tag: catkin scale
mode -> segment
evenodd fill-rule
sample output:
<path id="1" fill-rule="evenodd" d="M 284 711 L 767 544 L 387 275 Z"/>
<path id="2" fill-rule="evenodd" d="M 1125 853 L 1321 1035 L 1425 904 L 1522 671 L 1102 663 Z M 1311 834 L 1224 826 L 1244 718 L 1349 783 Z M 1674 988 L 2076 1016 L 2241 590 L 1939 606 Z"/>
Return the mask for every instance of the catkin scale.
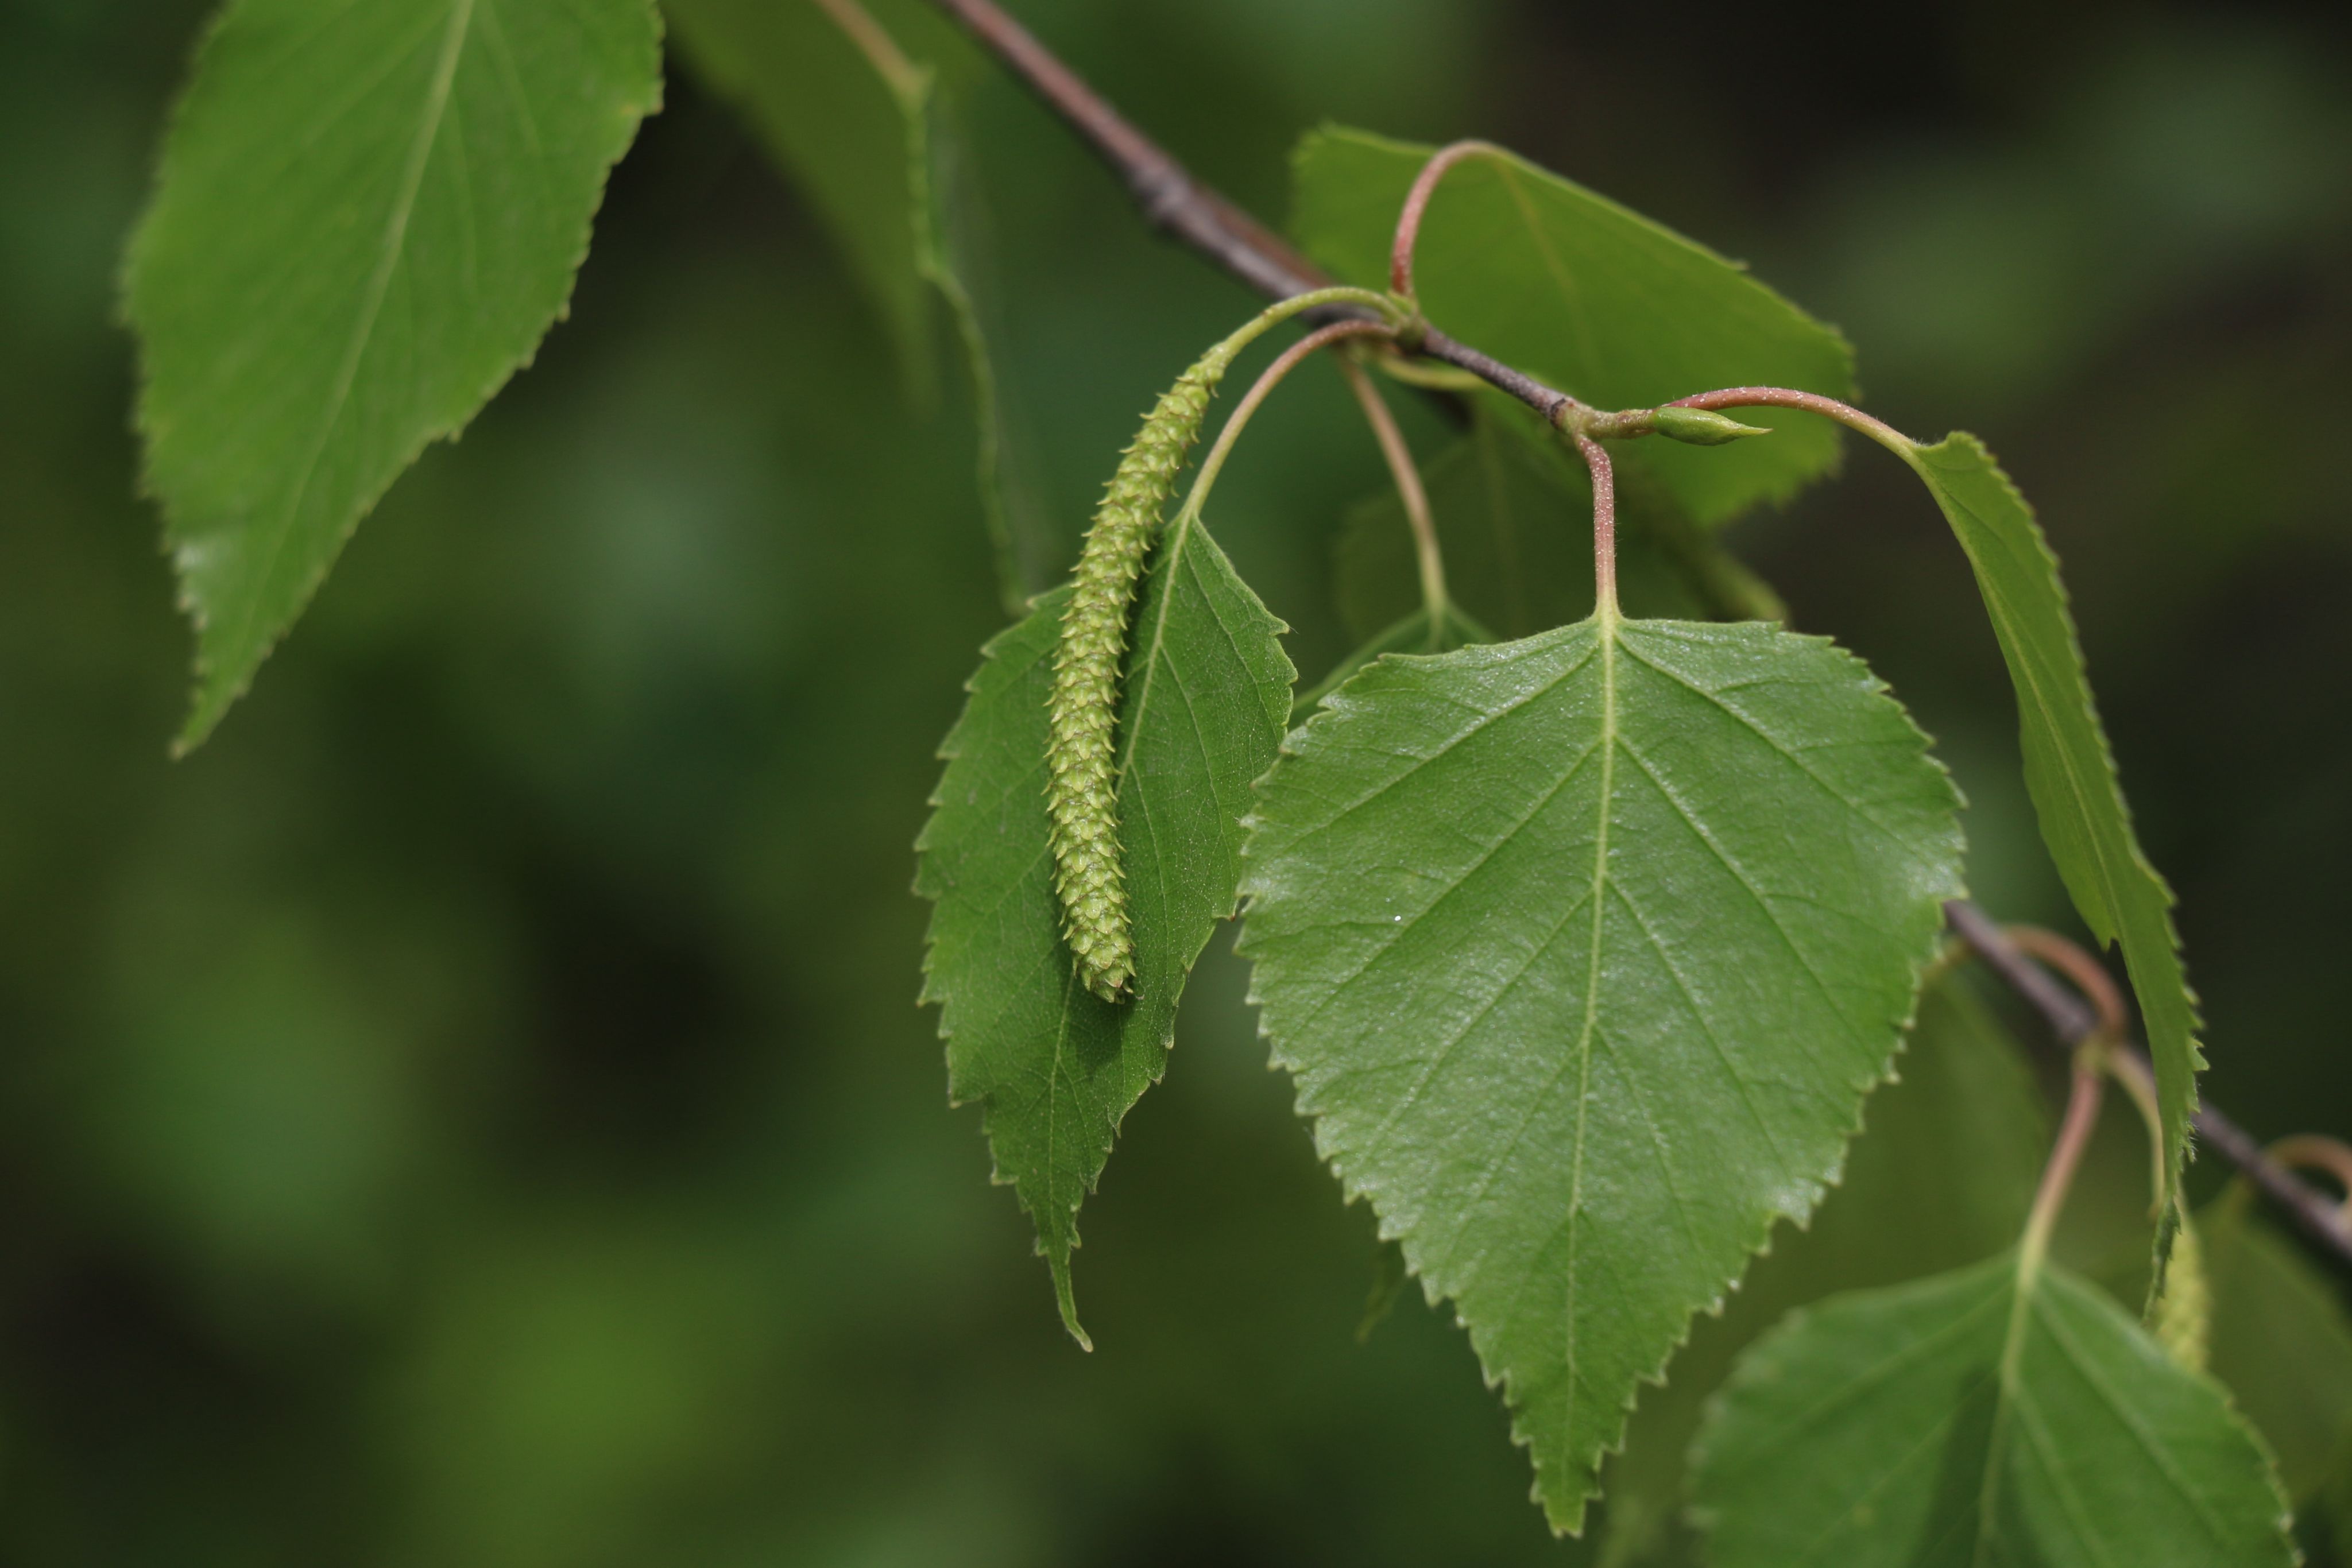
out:
<path id="1" fill-rule="evenodd" d="M 1116 727 L 1129 612 L 1150 542 L 1190 449 L 1197 439 L 1211 395 L 1233 357 L 1232 345 L 1222 345 L 1182 374 L 1155 405 L 1114 474 L 1084 542 L 1057 647 L 1049 712 L 1046 793 L 1064 932 L 1088 990 L 1107 1000 L 1120 1000 L 1134 977 L 1134 948 L 1126 897 L 1117 808 Z"/>

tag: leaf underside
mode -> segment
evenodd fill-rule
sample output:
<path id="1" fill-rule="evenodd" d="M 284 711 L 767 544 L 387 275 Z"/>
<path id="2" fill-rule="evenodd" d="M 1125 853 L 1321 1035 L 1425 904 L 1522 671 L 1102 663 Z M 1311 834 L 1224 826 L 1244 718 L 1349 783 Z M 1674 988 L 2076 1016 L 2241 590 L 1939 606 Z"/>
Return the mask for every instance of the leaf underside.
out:
<path id="1" fill-rule="evenodd" d="M 1807 1213 L 1836 1170 L 1865 1092 L 1884 1075 L 1959 871 L 1955 795 L 1916 728 L 1851 655 L 1768 625 L 1622 622 L 1610 617 L 1507 644 L 1369 665 L 1291 737 L 1264 784 L 1246 855 L 1244 944 L 1276 1060 L 1296 1076 L 1300 1108 L 1351 1196 L 1367 1197 L 1433 1299 L 1451 1298 L 1490 1376 L 1503 1382 L 1554 1528 L 1577 1528 L 1603 1449 L 1618 1441 L 1637 1382 L 1660 1371 L 1694 1312 L 1717 1301 L 1778 1218 Z"/>
<path id="2" fill-rule="evenodd" d="M 1957 433 L 1937 445 L 1913 448 L 1909 459 L 1937 501 L 1969 559 L 2017 694 L 2025 779 L 2042 834 L 2077 909 L 2102 946 L 2119 940 L 2141 1013 L 2157 1076 L 2168 1182 L 2175 1189 L 2189 1149 L 2198 1072 L 2202 1066 L 2196 1001 L 2187 981 L 2170 913 L 2172 894 L 2139 847 L 2092 692 L 2056 560 L 2027 504 L 1979 441 Z"/>
<path id="3" fill-rule="evenodd" d="M 1560 177 L 1509 154 L 1470 159 L 1449 171 L 1431 204 L 1417 246 L 1416 287 L 1429 319 L 1445 330 L 1603 409 L 1646 407 L 1706 390 L 1754 383 L 1793 387 L 1849 400 L 1853 394 L 1853 354 L 1842 337 L 1711 251 Z M 1396 213 L 1432 149 L 1328 126 L 1306 137 L 1295 153 L 1293 230 L 1308 255 L 1346 282 L 1384 287 Z M 1839 435 L 1830 425 L 1769 410 L 1742 411 L 1741 420 L 1777 430 L 1775 436 L 1706 451 L 1655 440 L 1624 451 L 1626 464 L 1650 469 L 1700 523 L 1717 523 L 1759 501 L 1781 499 L 1836 464 Z"/>
<path id="4" fill-rule="evenodd" d="M 1294 673 L 1276 639 L 1284 629 L 1240 579 L 1203 528 L 1173 529 L 1154 556 L 1133 629 L 1120 716 L 1118 806 L 1138 967 L 1130 1001 L 1108 1004 L 1086 990 L 1061 933 L 1045 800 L 1048 696 L 1066 588 L 1039 598 L 1028 616 L 988 644 L 964 714 L 940 748 L 947 766 L 920 839 L 917 891 L 933 902 L 923 999 L 941 1005 L 953 1102 L 982 1104 L 998 1179 L 1010 1184 L 1036 1223 L 1066 1322 L 1082 1343 L 1069 1277 L 1077 1207 L 1100 1176 L 1121 1118 L 1163 1071 L 1184 980 L 1217 922 L 1233 914 L 1249 784 L 1273 761 L 1288 712 Z"/>
<path id="5" fill-rule="evenodd" d="M 1715 1568 L 1958 1568 L 2010 1563 L 2044 1568 L 2244 1568 L 2295 1563 L 2285 1509 L 2261 1449 L 2214 1384 L 2179 1367 L 2108 1299 L 2091 1286 L 2046 1267 L 2021 1282 L 2014 1254 L 1947 1276 L 1839 1299 L 1797 1314 L 1747 1355 L 1711 1416 L 1694 1457 L 1696 1511 Z"/>
<path id="6" fill-rule="evenodd" d="M 532 353 L 567 301 L 608 172 L 660 100 L 660 24 L 649 0 L 365 0 L 322 7 L 308 0 L 236 0 L 208 34 L 164 147 L 156 196 L 129 250 L 125 310 L 141 340 L 146 486 L 163 506 L 167 538 L 198 637 L 195 702 L 180 743 L 193 746 L 213 728 L 313 593 L 359 519 L 430 441 L 455 434 Z"/>

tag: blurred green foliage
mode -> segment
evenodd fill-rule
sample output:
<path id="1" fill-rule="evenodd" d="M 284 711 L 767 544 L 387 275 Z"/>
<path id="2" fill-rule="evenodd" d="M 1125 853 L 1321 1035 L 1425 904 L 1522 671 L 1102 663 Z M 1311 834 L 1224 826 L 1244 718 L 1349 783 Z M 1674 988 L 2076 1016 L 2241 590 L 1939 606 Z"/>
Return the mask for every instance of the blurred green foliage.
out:
<path id="1" fill-rule="evenodd" d="M 191 761 L 163 759 L 185 695 L 188 640 L 133 473 L 129 341 L 112 323 L 117 260 L 204 7 L 191 0 L 0 0 L 0 1560 L 47 1563 L 753 1564 L 1561 1562 L 1462 1336 L 1412 1293 L 1361 1349 L 1351 1337 L 1377 1255 L 1293 1119 L 1219 946 L 1194 982 L 1168 1080 L 1132 1117 L 1079 1254 L 1097 1354 L 1069 1346 L 1011 1195 L 990 1189 L 975 1113 L 948 1112 L 933 1019 L 913 1007 L 921 928 L 909 851 L 964 676 L 1000 621 L 962 406 L 909 411 L 886 333 L 750 139 L 688 78 L 619 172 L 570 322 L 471 432 L 403 479 L 247 703 Z M 1290 141 L 1326 115 L 1406 137 L 1486 134 L 1718 247 L 1853 338 L 1870 404 L 1906 429 L 1979 428 L 2035 501 L 2067 566 L 2101 697 L 2151 855 L 2170 878 L 2210 1026 L 2209 1092 L 2260 1134 L 2352 1130 L 2343 1063 L 2352 794 L 2352 522 L 2336 430 L 2352 419 L 2352 133 L 2344 20 L 2290 9 L 1974 5 L 1843 23 L 1720 5 L 1656 22 L 1521 3 L 1036 0 L 1022 15 L 1151 130 L 1250 206 L 1278 216 Z M 1149 237 L 1092 160 L 1005 82 L 977 79 L 968 108 L 1005 310 L 1003 375 L 1024 404 L 1062 559 L 1151 393 L 1252 306 L 1236 287 Z M 2065 922 L 2021 792 L 2007 685 L 1956 549 L 1898 465 L 1854 450 L 1845 480 L 1730 533 L 1812 631 L 1833 632 L 1895 685 L 1969 789 L 1976 891 L 2006 916 Z M 1339 520 L 1381 474 L 1337 378 L 1309 374 L 1266 414 L 1220 490 L 1219 539 L 1295 632 L 1289 650 L 1310 681 L 1349 646 L 1329 581 Z M 2145 1155 L 2117 1116 L 2062 1243 L 2085 1267 L 2145 1204 Z M 1424 455 L 1447 433 L 1406 407 Z"/>

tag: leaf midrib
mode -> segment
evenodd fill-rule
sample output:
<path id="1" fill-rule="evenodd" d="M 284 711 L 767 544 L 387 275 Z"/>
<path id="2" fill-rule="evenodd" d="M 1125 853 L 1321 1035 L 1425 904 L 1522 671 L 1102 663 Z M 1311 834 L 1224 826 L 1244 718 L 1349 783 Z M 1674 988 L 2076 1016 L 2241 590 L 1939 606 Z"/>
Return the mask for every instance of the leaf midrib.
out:
<path id="1" fill-rule="evenodd" d="M 1561 1453 L 1572 1452 L 1574 1408 L 1580 1375 L 1576 1306 L 1580 1260 L 1580 1236 L 1583 1166 L 1587 1142 L 1591 1046 L 1598 1018 L 1601 974 L 1602 969 L 1610 824 L 1613 810 L 1614 763 L 1618 727 L 1615 671 L 1619 618 L 1614 605 L 1604 600 L 1596 609 L 1601 667 L 1601 768 L 1599 784 L 1592 885 L 1589 899 L 1591 924 L 1585 1011 L 1577 1049 L 1579 1084 L 1571 1158 L 1567 1238 L 1566 1384 L 1561 1401 Z"/>
<path id="2" fill-rule="evenodd" d="M 394 276 L 404 256 L 405 236 L 440 129 L 446 120 L 456 73 L 470 33 L 475 0 L 454 0 L 427 94 L 425 112 L 402 175 L 402 183 L 383 232 L 383 256 L 369 281 L 361 311 L 329 397 L 319 429 L 287 504 L 278 518 L 262 558 L 261 580 L 274 579 L 326 450 L 339 426 Z M 265 595 L 251 595 L 236 643 L 249 645 L 265 610 Z"/>

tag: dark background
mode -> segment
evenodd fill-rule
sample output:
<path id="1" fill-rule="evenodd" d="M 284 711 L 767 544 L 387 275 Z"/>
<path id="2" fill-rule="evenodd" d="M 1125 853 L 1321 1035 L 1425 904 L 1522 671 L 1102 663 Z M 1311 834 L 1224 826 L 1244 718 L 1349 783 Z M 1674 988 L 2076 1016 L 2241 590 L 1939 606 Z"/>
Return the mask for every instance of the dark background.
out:
<path id="1" fill-rule="evenodd" d="M 404 479 L 216 739 L 172 765 L 189 649 L 127 431 L 132 350 L 112 319 L 116 261 L 203 8 L 186 0 L 0 0 L 0 1561 L 48 1564 L 1041 1564 L 1571 1562 L 1524 1500 L 1528 1473 L 1458 1331 L 1412 1298 L 1363 1349 L 1349 1336 L 1373 1266 L 1368 1218 L 1339 1205 L 1215 951 L 1197 978 L 1168 1081 L 1130 1117 L 1076 1264 L 1096 1355 L 1067 1343 L 1011 1194 L 990 1187 L 976 1113 L 948 1110 L 934 1019 L 913 1006 L 924 912 L 907 889 L 933 758 L 996 609 L 961 412 L 908 413 L 884 341 L 794 198 L 684 73 L 616 179 L 570 321 L 467 435 Z M 2342 13 L 2120 5 L 1851 8 L 1475 5 L 1458 0 L 1027 0 L 1019 13 L 1204 175 L 1278 218 L 1291 140 L 1326 116 L 1409 137 L 1495 137 L 1734 255 L 1856 340 L 1870 406 L 1915 434 L 1979 430 L 2039 506 L 2061 555 L 2144 839 L 2181 894 L 2180 923 L 2211 1027 L 2209 1092 L 2258 1133 L 2350 1132 L 2352 517 L 2352 93 Z M 986 80 L 970 104 L 1012 321 L 1004 350 L 1067 549 L 1150 396 L 1253 303 L 1203 264 L 1146 237 L 1112 183 L 1015 90 Z M 1974 883 L 1998 912 L 2074 929 L 2025 812 L 2006 683 L 1955 547 L 1899 465 L 1854 450 L 1849 476 L 1731 536 L 1813 629 L 1859 648 L 1915 708 L 1970 793 Z M 1343 652 L 1326 565 L 1340 510 L 1382 479 L 1334 377 L 1310 375 L 1270 413 L 1220 492 L 1219 537 L 1280 615 L 1310 676 Z"/>

